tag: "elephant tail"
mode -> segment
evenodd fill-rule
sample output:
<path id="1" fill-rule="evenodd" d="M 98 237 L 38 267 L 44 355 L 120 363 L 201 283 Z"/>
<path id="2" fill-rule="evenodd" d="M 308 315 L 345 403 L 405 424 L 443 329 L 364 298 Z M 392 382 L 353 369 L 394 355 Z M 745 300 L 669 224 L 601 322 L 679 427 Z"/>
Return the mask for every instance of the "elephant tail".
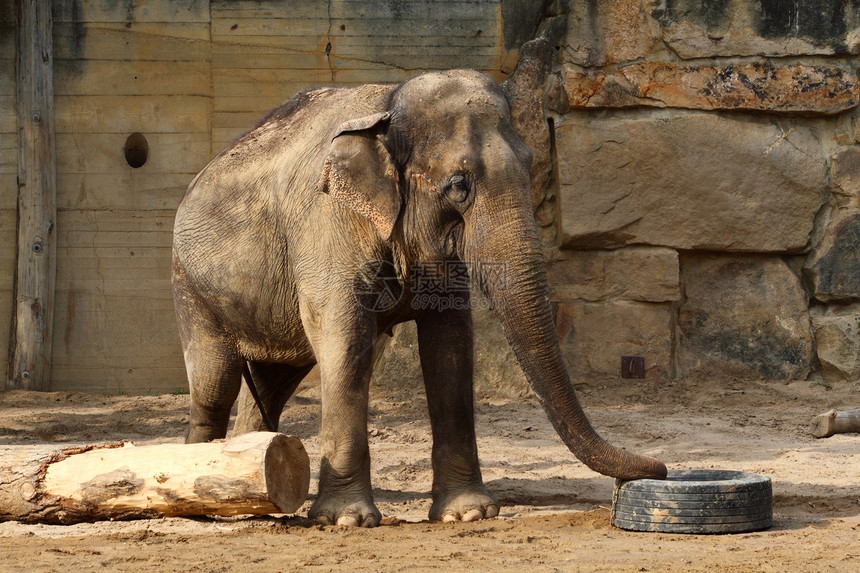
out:
<path id="1" fill-rule="evenodd" d="M 263 405 L 249 367 L 247 360 L 243 364 L 243 377 L 248 387 L 249 391 L 255 402 L 261 414 L 264 423 L 267 429 L 271 432 L 277 432 L 278 428 L 269 416 L 267 409 Z"/>

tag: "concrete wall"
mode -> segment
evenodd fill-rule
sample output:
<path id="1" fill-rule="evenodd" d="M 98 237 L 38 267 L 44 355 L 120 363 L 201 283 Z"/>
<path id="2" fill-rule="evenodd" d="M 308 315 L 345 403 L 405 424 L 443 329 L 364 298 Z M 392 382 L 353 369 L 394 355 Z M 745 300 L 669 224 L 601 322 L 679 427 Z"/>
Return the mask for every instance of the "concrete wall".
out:
<path id="1" fill-rule="evenodd" d="M 532 37 L 540 15 L 526 3 L 494 0 L 408 0 L 393 2 L 290 0 L 269 1 L 187 0 L 115 1 L 53 0 L 54 85 L 57 122 L 58 238 L 52 389 L 140 393 L 172 391 L 187 387 L 169 285 L 169 261 L 173 213 L 190 180 L 211 158 L 264 114 L 303 88 L 325 84 L 352 85 L 373 82 L 398 82 L 426 69 L 472 66 L 502 81 L 517 63 L 518 36 Z M 0 2 L 0 369 L 7 370 L 16 238 L 15 1 Z M 149 147 L 145 165 L 132 169 L 125 157 L 126 141 L 132 133 L 142 133 Z"/>
<path id="2" fill-rule="evenodd" d="M 59 235 L 53 389 L 161 393 L 186 386 L 170 296 L 168 264 L 172 214 L 190 179 L 218 151 L 265 112 L 300 89 L 315 85 L 399 81 L 426 69 L 473 66 L 502 82 L 521 64 L 506 85 L 519 131 L 535 153 L 533 201 L 544 242 L 560 341 L 576 382 L 620 376 L 622 356 L 642 358 L 646 380 L 657 382 L 700 371 L 746 377 L 852 379 L 860 376 L 860 129 L 857 120 L 860 11 L 853 2 L 732 0 L 703 3 L 686 0 L 505 0 L 299 1 L 154 0 L 150 2 L 54 0 L 55 83 L 58 145 Z M 6 349 L 14 262 L 16 171 L 13 7 L 0 3 L 0 348 Z M 477 385 L 522 392 L 525 386 L 490 312 L 476 312 Z M 396 329 L 376 382 L 418 381 L 413 329 Z M 126 163 L 124 145 L 131 133 L 142 132 L 150 146 L 147 163 L 136 170 Z"/>

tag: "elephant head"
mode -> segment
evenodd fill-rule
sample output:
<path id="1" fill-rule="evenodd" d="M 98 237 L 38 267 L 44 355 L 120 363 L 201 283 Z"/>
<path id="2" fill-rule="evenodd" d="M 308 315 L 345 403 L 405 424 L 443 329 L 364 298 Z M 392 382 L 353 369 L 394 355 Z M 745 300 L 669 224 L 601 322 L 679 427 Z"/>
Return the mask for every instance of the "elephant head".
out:
<path id="1" fill-rule="evenodd" d="M 460 260 L 469 267 L 473 280 L 490 300 L 523 371 L 560 437 L 577 458 L 599 473 L 622 479 L 666 477 L 666 467 L 656 459 L 633 454 L 607 443 L 593 429 L 578 402 L 560 350 L 551 308 L 543 255 L 532 211 L 529 172 L 531 153 L 512 127 L 509 106 L 499 86 L 485 75 L 471 71 L 451 71 L 420 75 L 400 85 L 390 96 L 387 109 L 342 124 L 334 136 L 324 169 L 323 190 L 371 221 L 383 239 L 396 243 L 408 261 Z"/>

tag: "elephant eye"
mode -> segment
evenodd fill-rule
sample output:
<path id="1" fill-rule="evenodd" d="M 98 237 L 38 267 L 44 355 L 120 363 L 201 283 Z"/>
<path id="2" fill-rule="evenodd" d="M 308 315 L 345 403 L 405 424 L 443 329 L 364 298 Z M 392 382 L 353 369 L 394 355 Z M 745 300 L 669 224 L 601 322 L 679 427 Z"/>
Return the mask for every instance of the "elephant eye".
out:
<path id="1" fill-rule="evenodd" d="M 467 178 L 461 174 L 456 174 L 450 178 L 449 182 L 445 189 L 446 194 L 450 199 L 456 203 L 463 203 L 470 197 L 471 187 Z"/>

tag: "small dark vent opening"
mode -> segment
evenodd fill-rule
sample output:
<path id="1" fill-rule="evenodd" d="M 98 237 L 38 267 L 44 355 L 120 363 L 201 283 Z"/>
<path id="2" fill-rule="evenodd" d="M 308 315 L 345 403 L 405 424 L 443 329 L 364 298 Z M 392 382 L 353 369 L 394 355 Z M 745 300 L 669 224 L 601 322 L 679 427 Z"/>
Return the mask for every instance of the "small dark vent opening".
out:
<path id="1" fill-rule="evenodd" d="M 124 148 L 124 153 L 126 161 L 131 168 L 140 168 L 145 164 L 148 158 L 149 150 L 148 142 L 143 134 L 135 132 L 130 135 L 127 139 Z"/>

